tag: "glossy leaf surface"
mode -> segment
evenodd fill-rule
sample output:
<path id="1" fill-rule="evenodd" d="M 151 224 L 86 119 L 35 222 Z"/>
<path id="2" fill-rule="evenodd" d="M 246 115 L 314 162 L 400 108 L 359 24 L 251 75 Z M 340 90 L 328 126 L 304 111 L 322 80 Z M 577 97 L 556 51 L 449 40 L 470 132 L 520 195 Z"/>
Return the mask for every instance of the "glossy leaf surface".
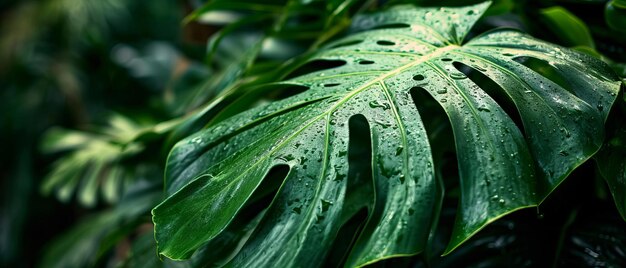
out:
<path id="1" fill-rule="evenodd" d="M 345 236 L 346 229 L 363 209 L 367 214 L 353 233 L 354 241 L 346 252 L 345 266 L 361 266 L 387 258 L 417 254 L 424 249 L 436 214 L 436 185 L 431 148 L 421 117 L 432 116 L 421 105 L 420 92 L 429 95 L 442 107 L 451 122 L 457 154 L 461 195 L 448 253 L 489 223 L 510 212 L 539 204 L 572 170 L 593 155 L 602 144 L 604 123 L 619 87 L 618 79 L 602 62 L 570 50 L 540 41 L 517 31 L 499 30 L 488 32 L 468 42 L 462 40 L 489 5 L 485 4 L 454 8 L 421 8 L 405 5 L 393 7 L 385 11 L 355 17 L 350 35 L 319 50 L 305 65 L 288 76 L 294 78 L 261 87 L 267 91 L 290 86 L 305 88 L 304 92 L 235 115 L 187 138 L 176 145 L 169 156 L 165 181 L 168 198 L 152 211 L 159 252 L 172 259 L 188 259 L 197 248 L 217 237 L 263 188 L 264 178 L 282 183 L 259 223 L 228 265 L 237 267 L 290 266 L 317 266 L 330 252 L 338 234 Z M 355 158 L 350 154 L 353 135 L 366 135 L 372 151 Z M 368 159 L 369 165 L 354 166 L 356 160 Z M 272 170 L 281 168 L 289 170 L 280 177 Z"/>

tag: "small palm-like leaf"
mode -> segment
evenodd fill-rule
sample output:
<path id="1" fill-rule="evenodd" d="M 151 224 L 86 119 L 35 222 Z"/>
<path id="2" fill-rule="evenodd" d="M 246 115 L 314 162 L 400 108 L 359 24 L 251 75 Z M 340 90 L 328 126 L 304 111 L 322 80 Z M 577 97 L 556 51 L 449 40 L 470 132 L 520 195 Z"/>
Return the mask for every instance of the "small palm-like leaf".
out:
<path id="1" fill-rule="evenodd" d="M 53 168 L 44 180 L 41 189 L 44 194 L 55 193 L 58 199 L 64 202 L 69 201 L 75 192 L 79 203 L 90 208 L 96 205 L 100 191 L 104 199 L 110 203 L 115 203 L 137 175 L 136 168 L 130 168 L 122 163 L 124 159 L 144 151 L 143 139 L 147 139 L 151 136 L 161 135 L 169 131 L 179 123 L 175 120 L 169 121 L 150 126 L 142 126 L 121 115 L 113 115 L 109 121 L 109 126 L 105 127 L 98 133 L 77 131 L 54 128 L 47 131 L 41 150 L 47 153 L 70 152 L 55 163 Z"/>
<path id="2" fill-rule="evenodd" d="M 305 92 L 233 116 L 178 143 L 169 156 L 165 184 L 170 197 L 152 211 L 159 253 L 174 259 L 188 258 L 197 248 L 220 234 L 251 199 L 266 175 L 276 167 L 288 167 L 288 172 L 277 193 L 250 237 L 237 242 L 245 244 L 229 264 L 237 267 L 284 266 L 316 266 L 331 251 L 335 238 L 362 209 L 368 211 L 345 258 L 346 266 L 360 266 L 386 258 L 416 254 L 424 249 L 431 226 L 436 220 L 436 182 L 430 143 L 421 118 L 430 114 L 417 112 L 424 100 L 418 96 L 430 95 L 441 105 L 451 122 L 458 161 L 461 195 L 456 221 L 447 253 L 489 223 L 510 212 L 538 204 L 576 167 L 593 155 L 602 144 L 604 123 L 619 86 L 617 78 L 599 61 L 511 30 L 492 31 L 461 45 L 465 35 L 487 7 L 487 3 L 457 8 L 418 8 L 411 6 L 396 6 L 385 11 L 355 18 L 352 35 L 323 49 L 310 59 L 310 63 L 330 63 L 336 67 L 310 73 L 259 89 L 267 90 L 286 85 L 306 87 Z M 369 167 L 354 171 L 351 146 L 353 135 L 369 135 L 372 153 L 355 158 L 370 159 Z M 366 120 L 366 130 L 357 132 L 356 124 Z M 478 74 L 482 79 L 468 77 L 468 73 Z M 538 62 L 541 68 L 526 67 Z"/>

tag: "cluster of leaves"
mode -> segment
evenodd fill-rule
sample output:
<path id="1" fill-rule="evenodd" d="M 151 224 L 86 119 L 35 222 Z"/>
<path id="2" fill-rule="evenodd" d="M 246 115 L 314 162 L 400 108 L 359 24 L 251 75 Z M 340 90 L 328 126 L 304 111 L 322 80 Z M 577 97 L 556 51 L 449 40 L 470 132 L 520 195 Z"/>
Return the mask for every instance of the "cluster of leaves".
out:
<path id="1" fill-rule="evenodd" d="M 186 1 L 186 7 L 194 10 L 183 20 L 188 30 L 209 30 L 206 53 L 188 49 L 149 23 L 132 30 L 124 29 L 137 10 L 167 13 L 173 4 L 155 3 L 141 8 L 122 0 L 76 3 L 69 0 L 50 0 L 48 5 L 22 4 L 20 11 L 29 14 L 51 14 L 34 23 L 54 22 L 68 34 L 58 64 L 42 72 L 57 80 L 75 119 L 64 126 L 82 126 L 94 120 L 81 116 L 100 113 L 106 124 L 77 131 L 55 127 L 46 132 L 39 149 L 58 158 L 40 186 L 45 195 L 54 193 L 59 201 L 77 203 L 92 213 L 50 244 L 40 264 L 45 267 L 107 265 L 167 267 L 242 266 L 361 266 L 376 263 L 399 265 L 454 267 L 467 264 L 522 266 L 569 263 L 577 257 L 586 263 L 620 264 L 626 256 L 617 247 L 626 215 L 626 129 L 621 118 L 626 114 L 620 79 L 626 76 L 626 53 L 621 49 L 626 40 L 604 22 L 582 17 L 575 11 L 593 6 L 601 14 L 605 9 L 604 1 L 580 1 L 569 6 L 549 1 L 496 1 L 465 6 L 469 1 L 243 0 Z M 86 94 L 97 101 L 83 102 L 83 88 L 121 76 L 120 88 L 144 88 L 144 94 L 128 97 L 127 92 Z M 95 53 L 110 55 L 103 67 L 117 70 L 96 75 L 80 74 L 82 58 Z M 519 235 L 534 231 L 555 237 L 535 250 L 524 250 L 540 241 Z M 579 193 L 586 198 L 570 208 L 560 204 L 579 194 L 568 182 L 596 189 Z M 594 225 L 588 210 L 614 203 L 622 217 L 610 206 Z M 539 219 L 527 211 L 509 213 L 541 204 L 548 220 Z M 37 38 L 51 33 L 25 32 L 37 34 L 5 38 L 5 43 Z M 132 40 L 132 34 L 150 32 L 157 41 Z M 610 26 L 620 24 L 619 16 L 605 16 Z M 610 232 L 615 239 L 595 236 L 592 232 Z M 519 30 L 530 32 L 559 46 L 526 35 Z M 597 168 L 584 163 L 595 156 Z M 44 57 L 51 55 L 38 48 L 31 48 Z M 36 69 L 21 72 L 37 78 Z M 612 1 L 606 8 L 621 8 Z"/>

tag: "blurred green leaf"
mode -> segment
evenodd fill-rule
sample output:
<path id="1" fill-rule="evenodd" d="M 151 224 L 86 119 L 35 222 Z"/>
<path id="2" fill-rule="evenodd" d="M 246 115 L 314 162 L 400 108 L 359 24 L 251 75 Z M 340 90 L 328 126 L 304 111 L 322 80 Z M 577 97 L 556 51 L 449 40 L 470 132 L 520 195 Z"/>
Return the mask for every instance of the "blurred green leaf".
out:
<path id="1" fill-rule="evenodd" d="M 548 8 L 539 10 L 545 22 L 551 31 L 553 33 L 563 42 L 568 46 L 586 46 L 591 48 L 595 48 L 594 40 L 586 24 L 579 18 L 564 8 L 559 6 L 558 6 Z"/>
<path id="2" fill-rule="evenodd" d="M 173 261 L 166 259 L 160 260 L 156 253 L 156 244 L 152 232 L 147 232 L 134 240 L 127 259 L 126 262 L 120 265 L 121 268 L 141 268 L 145 267 L 156 268 L 185 268 L 198 267 L 200 266 L 195 266 L 189 261 L 187 262 Z"/>
<path id="3" fill-rule="evenodd" d="M 626 33 L 626 1 L 620 0 L 613 0 L 606 4 L 605 13 L 605 18 L 606 22 L 610 28 L 617 32 Z"/>
<path id="4" fill-rule="evenodd" d="M 165 134 L 179 124 L 178 119 L 154 125 L 140 125 L 119 114 L 115 114 L 109 118 L 109 125 L 105 127 L 98 133 L 82 132 L 53 128 L 49 130 L 43 140 L 41 148 L 44 153 L 62 152 L 68 154 L 57 160 L 41 186 L 41 190 L 45 194 L 55 193 L 58 199 L 65 202 L 69 201 L 75 192 L 79 203 L 88 207 L 94 207 L 98 200 L 99 192 L 108 203 L 114 203 L 125 190 L 125 186 L 137 178 L 136 167 L 126 165 L 122 162 L 127 158 L 136 155 L 144 150 L 146 145 L 142 142 L 152 140 L 151 136 L 159 136 Z"/>
<path id="5" fill-rule="evenodd" d="M 121 239 L 133 231 L 138 226 L 142 223 L 140 216 L 146 214 L 152 206 L 158 202 L 161 198 L 161 193 L 155 191 L 133 196 L 129 196 L 124 200 L 116 208 L 94 214 L 85 218 L 70 230 L 58 237 L 49 245 L 41 262 L 39 263 L 40 267 L 57 267 L 61 268 L 70 267 L 93 267 L 102 255 L 104 253 L 108 251 Z"/>

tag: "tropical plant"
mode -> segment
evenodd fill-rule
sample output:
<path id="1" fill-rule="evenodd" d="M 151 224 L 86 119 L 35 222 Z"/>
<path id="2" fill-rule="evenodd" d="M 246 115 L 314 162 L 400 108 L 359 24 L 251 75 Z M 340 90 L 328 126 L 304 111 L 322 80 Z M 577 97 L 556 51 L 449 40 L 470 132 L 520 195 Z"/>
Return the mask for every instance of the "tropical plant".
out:
<path id="1" fill-rule="evenodd" d="M 73 227 L 49 243 L 41 258 L 31 259 L 43 267 L 120 266 L 124 267 L 291 266 L 535 267 L 540 266 L 623 266 L 626 211 L 626 100 L 622 93 L 626 70 L 621 23 L 622 1 L 482 1 L 268 0 L 157 1 L 140 5 L 121 0 L 76 4 L 69 0 L 49 0 L 42 4 L 1 4 L 16 7 L 3 25 L 22 25 L 23 32 L 13 32 L 2 26 L 0 74 L 8 74 L 0 85 L 11 90 L 5 99 L 43 96 L 46 88 L 57 90 L 69 107 L 64 111 L 58 100 L 49 106 L 48 119 L 41 119 L 42 110 L 17 106 L 5 128 L 17 133 L 21 116 L 33 126 L 25 137 L 14 135 L 16 140 L 38 140 L 40 155 L 17 150 L 16 167 L 6 174 L 26 179 L 7 184 L 9 200 L 21 200 L 31 179 L 45 197 L 42 209 L 20 214 L 26 202 L 2 211 L 2 229 L 11 234 L 1 239 L 2 266 L 19 266 L 20 250 L 6 245 L 19 242 L 19 223 L 69 216 Z M 206 49 L 177 41 L 179 20 L 183 20 L 186 40 L 208 38 Z M 176 5 L 191 12 L 185 19 L 172 19 Z M 45 173 L 27 171 L 38 162 L 47 167 Z M 23 17 L 53 26 L 40 29 Z M 103 54 L 96 63 L 87 63 L 98 53 Z M 49 34 L 56 31 L 67 33 L 61 37 Z"/>
<path id="2" fill-rule="evenodd" d="M 603 138 L 602 127 L 622 82 L 603 63 L 588 56 L 540 41 L 512 30 L 494 30 L 464 43 L 468 30 L 489 6 L 485 4 L 459 8 L 418 8 L 403 5 L 355 18 L 350 36 L 332 42 L 297 65 L 305 70 L 290 68 L 281 75 L 292 79 L 253 87 L 241 99 L 256 98 L 259 93 L 275 90 L 300 90 L 295 95 L 233 115 L 179 142 L 168 156 L 165 185 L 169 197 L 152 211 L 159 253 L 174 260 L 188 258 L 200 246 L 217 238 L 233 222 L 242 223 L 235 217 L 263 197 L 255 193 L 265 179 L 279 188 L 271 196 L 271 205 L 256 217 L 262 217 L 229 266 L 294 266 L 300 263 L 314 263 L 336 249 L 346 251 L 346 266 L 360 266 L 393 257 L 417 254 L 425 249 L 430 230 L 436 226 L 439 200 L 433 149 L 420 115 L 430 116 L 437 111 L 425 105 L 430 97 L 442 107 L 451 122 L 459 166 L 460 202 L 447 254 L 489 223 L 515 210 L 537 205 L 562 182 L 569 173 L 599 150 Z M 371 152 L 352 156 L 352 161 L 363 161 L 354 168 L 349 153 L 354 135 L 366 135 Z M 356 220 L 360 230 L 342 235 L 340 229 L 354 219 L 363 208 L 368 216 Z M 333 247 L 335 239 L 355 240 L 347 249 Z"/>

